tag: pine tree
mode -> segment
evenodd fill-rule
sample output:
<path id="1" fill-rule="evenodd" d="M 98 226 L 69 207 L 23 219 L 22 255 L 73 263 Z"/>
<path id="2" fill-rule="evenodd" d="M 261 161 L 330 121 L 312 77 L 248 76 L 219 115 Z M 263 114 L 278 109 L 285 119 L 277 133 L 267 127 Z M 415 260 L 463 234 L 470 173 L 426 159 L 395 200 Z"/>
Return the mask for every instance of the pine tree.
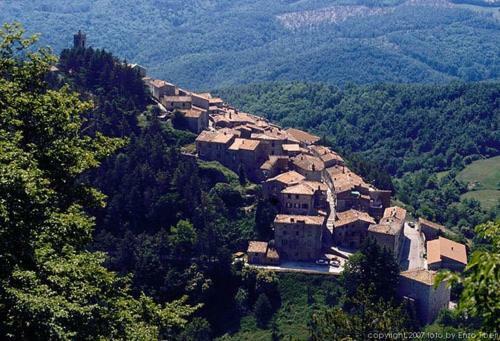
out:
<path id="1" fill-rule="evenodd" d="M 31 46 L 36 39 L 24 38 L 22 29 L 17 25 L 4 25 L 0 33 L 0 137 L 0 330 L 2 339 L 143 339 L 157 340 L 160 336 L 166 338 L 186 323 L 186 318 L 196 309 L 184 304 L 184 300 L 174 302 L 161 307 L 144 294 L 135 299 L 130 293 L 127 280 L 104 268 L 105 254 L 87 251 L 85 247 L 91 241 L 94 222 L 85 209 L 103 205 L 103 194 L 79 181 L 82 173 L 98 166 L 102 160 L 123 145 L 125 141 L 106 137 L 97 133 L 92 137 L 82 134 L 81 130 L 84 120 L 81 114 L 91 109 L 91 103 L 81 102 L 78 95 L 69 91 L 67 87 L 57 90 L 49 90 L 44 79 L 55 59 L 47 50 L 32 51 Z"/>

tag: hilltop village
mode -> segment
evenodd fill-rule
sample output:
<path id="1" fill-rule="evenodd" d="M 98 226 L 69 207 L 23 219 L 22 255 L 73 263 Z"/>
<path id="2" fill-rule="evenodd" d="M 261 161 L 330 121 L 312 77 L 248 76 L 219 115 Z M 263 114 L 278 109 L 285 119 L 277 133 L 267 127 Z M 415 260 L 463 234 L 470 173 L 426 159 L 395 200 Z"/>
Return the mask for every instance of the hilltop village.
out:
<path id="1" fill-rule="evenodd" d="M 284 129 L 261 117 L 240 111 L 208 93 L 197 93 L 182 89 L 166 81 L 146 77 L 146 69 L 136 64 L 130 66 L 139 72 L 161 110 L 163 117 L 181 117 L 185 127 L 198 135 L 196 139 L 196 157 L 202 160 L 216 161 L 239 174 L 243 173 L 250 181 L 261 184 L 264 198 L 275 204 L 280 209 L 274 220 L 274 240 L 249 242 L 246 252 L 247 265 L 275 271 L 296 271 L 337 275 L 341 272 L 345 261 L 368 237 L 391 251 L 401 266 L 399 294 L 416 305 L 418 314 L 423 323 L 432 323 L 440 310 L 450 305 L 450 290 L 443 282 L 438 288 L 433 287 L 437 270 L 444 268 L 461 271 L 467 263 L 466 249 L 464 245 L 442 237 L 445 227 L 423 219 L 412 222 L 404 208 L 391 205 L 391 192 L 375 188 L 349 169 L 341 156 L 326 146 L 321 145 L 319 137 L 304 131 L 292 128 Z"/>

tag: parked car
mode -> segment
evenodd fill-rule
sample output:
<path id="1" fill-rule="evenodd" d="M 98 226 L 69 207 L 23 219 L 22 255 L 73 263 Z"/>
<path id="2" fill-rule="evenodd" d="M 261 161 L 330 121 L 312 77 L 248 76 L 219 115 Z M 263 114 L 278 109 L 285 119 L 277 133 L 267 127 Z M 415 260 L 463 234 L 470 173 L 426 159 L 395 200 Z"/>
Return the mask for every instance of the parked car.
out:
<path id="1" fill-rule="evenodd" d="M 340 267 L 341 264 L 339 260 L 334 259 L 330 261 L 330 265 L 337 268 Z"/>
<path id="2" fill-rule="evenodd" d="M 329 263 L 330 262 L 326 259 L 319 259 L 314 262 L 318 265 L 328 265 Z"/>
<path id="3" fill-rule="evenodd" d="M 408 225 L 412 228 L 416 227 L 415 226 L 415 223 L 413 222 L 409 222 Z"/>

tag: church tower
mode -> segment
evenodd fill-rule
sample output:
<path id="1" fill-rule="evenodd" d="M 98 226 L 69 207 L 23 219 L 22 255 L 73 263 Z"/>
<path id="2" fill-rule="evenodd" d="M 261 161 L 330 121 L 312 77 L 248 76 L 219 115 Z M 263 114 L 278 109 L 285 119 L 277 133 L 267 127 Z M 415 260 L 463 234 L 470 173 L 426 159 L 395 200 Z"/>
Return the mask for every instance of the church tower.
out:
<path id="1" fill-rule="evenodd" d="M 86 34 L 81 32 L 81 30 L 79 30 L 77 34 L 74 35 L 74 48 L 85 48 L 86 44 Z"/>

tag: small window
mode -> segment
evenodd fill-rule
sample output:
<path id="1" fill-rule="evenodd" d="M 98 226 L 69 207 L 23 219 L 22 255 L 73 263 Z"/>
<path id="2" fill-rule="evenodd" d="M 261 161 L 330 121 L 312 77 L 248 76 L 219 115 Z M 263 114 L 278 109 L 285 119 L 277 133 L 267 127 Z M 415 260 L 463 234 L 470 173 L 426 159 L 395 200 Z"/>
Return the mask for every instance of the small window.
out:
<path id="1" fill-rule="evenodd" d="M 308 204 L 302 204 L 302 208 L 304 209 L 308 209 Z"/>
<path id="2" fill-rule="evenodd" d="M 287 196 L 290 200 L 291 198 L 291 194 L 288 194 Z"/>
<path id="3" fill-rule="evenodd" d="M 298 199 L 299 199 L 299 195 L 295 195 L 295 198 Z"/>
<path id="4" fill-rule="evenodd" d="M 299 231 L 296 231 L 296 236 L 299 236 Z"/>

